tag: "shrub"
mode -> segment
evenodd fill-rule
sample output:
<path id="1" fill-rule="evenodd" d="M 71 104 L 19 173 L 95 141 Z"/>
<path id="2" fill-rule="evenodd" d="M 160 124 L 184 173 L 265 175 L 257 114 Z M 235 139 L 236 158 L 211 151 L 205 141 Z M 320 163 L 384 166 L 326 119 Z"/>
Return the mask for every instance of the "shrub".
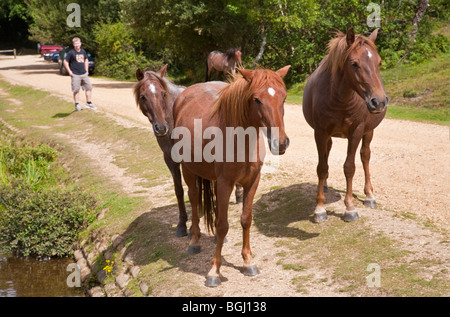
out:
<path id="1" fill-rule="evenodd" d="M 73 254 L 73 245 L 77 240 L 79 232 L 95 217 L 94 212 L 96 204 L 95 198 L 83 193 L 61 189 L 51 189 L 35 191 L 28 185 L 22 183 L 14 182 L 10 185 L 0 185 L 0 241 L 5 241 L 9 250 L 18 250 L 25 255 L 52 256 L 68 256 Z"/>
<path id="2" fill-rule="evenodd" d="M 116 23 L 107 23 L 101 24 L 96 27 L 94 32 L 95 36 L 95 40 L 98 45 L 98 58 L 96 66 L 96 71 L 102 75 L 122 80 L 135 79 L 135 73 L 137 68 L 144 68 L 148 66 L 154 69 L 159 68 L 163 65 L 161 62 L 155 62 L 147 59 L 139 49 L 140 41 L 136 40 L 133 36 L 131 29 L 121 22 Z"/>
<path id="3" fill-rule="evenodd" d="M 24 183 L 30 185 L 33 189 L 37 189 L 50 179 L 51 166 L 57 155 L 57 151 L 51 147 L 45 144 L 41 144 L 36 146 L 19 144 L 14 143 L 8 144 L 2 141 L 0 148 L 0 184 L 8 184 L 11 179 L 22 179 Z"/>
<path id="4" fill-rule="evenodd" d="M 89 224 L 95 217 L 94 211 L 96 207 L 96 200 L 89 195 L 81 193 L 79 189 L 68 189 L 57 186 L 62 168 L 55 160 L 58 152 L 47 144 L 30 145 L 18 140 L 7 141 L 0 139 L 0 242 L 5 243 L 7 249 L 21 252 L 25 255 L 52 256 L 67 256 L 72 254 L 73 250 L 72 246 L 77 240 L 79 232 Z"/>

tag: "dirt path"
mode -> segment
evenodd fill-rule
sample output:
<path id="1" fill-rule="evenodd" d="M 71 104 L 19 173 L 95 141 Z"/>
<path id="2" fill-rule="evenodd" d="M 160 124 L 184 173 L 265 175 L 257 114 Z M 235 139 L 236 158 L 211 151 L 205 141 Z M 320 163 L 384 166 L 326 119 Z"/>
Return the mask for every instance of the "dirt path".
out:
<path id="1" fill-rule="evenodd" d="M 450 136 L 448 127 L 414 122 L 385 119 L 376 130 L 372 146 L 371 171 L 375 195 L 382 208 L 375 210 L 360 207 L 360 215 L 365 218 L 372 228 L 399 240 L 407 249 L 427 257 L 435 257 L 444 263 L 449 263 L 450 252 L 447 243 L 438 243 L 446 239 L 434 231 L 425 229 L 420 223 L 431 223 L 434 227 L 448 231 L 450 220 Z M 220 296 L 299 296 L 291 282 L 295 273 L 291 270 L 285 270 L 273 260 L 274 255 L 270 247 L 277 243 L 277 238 L 270 238 L 259 232 L 252 232 L 252 248 L 257 257 L 262 274 L 250 280 L 251 289 L 244 287 L 247 282 L 235 265 L 241 262 L 239 244 L 242 237 L 236 216 L 231 225 L 227 243 L 223 252 L 227 262 L 234 265 L 223 265 L 223 274 L 229 280 L 216 290 L 205 290 L 205 295 Z M 272 185 L 281 182 L 289 184 L 302 183 L 316 184 L 316 173 L 317 155 L 312 130 L 306 123 L 301 112 L 301 107 L 296 105 L 286 105 L 285 123 L 291 143 L 286 155 L 279 157 L 279 168 L 273 169 L 274 164 L 264 170 L 271 175 L 262 179 L 258 190 L 259 194 L 270 192 Z M 0 76 L 14 84 L 23 85 L 45 90 L 72 102 L 69 77 L 59 75 L 56 64 L 46 62 L 37 56 L 19 56 L 16 60 L 0 58 Z M 124 126 L 149 128 L 148 122 L 136 108 L 131 90 L 133 83 L 119 82 L 91 77 L 94 88 L 93 101 L 99 109 Z M 107 159 L 108 165 L 103 171 L 122 184 L 127 192 L 142 191 L 135 178 L 124 175 L 124 171 L 118 171 L 107 148 L 92 143 L 78 142 L 78 146 L 94 160 L 100 156 Z M 345 190 L 345 179 L 342 168 L 345 158 L 347 142 L 341 139 L 334 139 L 329 162 L 330 174 L 327 184 L 338 192 Z M 316 281 L 327 280 L 330 272 L 304 272 L 315 276 L 307 286 L 309 296 L 339 296 L 339 284 L 325 287 Z M 358 157 L 354 185 L 355 194 L 363 196 L 364 173 Z M 187 273 L 194 282 L 201 286 L 205 279 L 201 274 Z M 411 215 L 418 220 L 399 219 L 394 212 Z M 338 210 L 344 211 L 343 199 L 331 203 Z M 163 198 L 153 201 L 155 207 L 165 206 L 168 202 Z M 170 179 L 167 184 L 161 185 L 161 192 L 171 191 Z M 173 239 L 173 243 L 184 249 L 186 241 Z M 201 261 L 209 261 L 209 251 L 198 256 Z M 173 292 L 161 295 L 173 296 Z M 173 223 L 175 219 L 165 219 Z"/>

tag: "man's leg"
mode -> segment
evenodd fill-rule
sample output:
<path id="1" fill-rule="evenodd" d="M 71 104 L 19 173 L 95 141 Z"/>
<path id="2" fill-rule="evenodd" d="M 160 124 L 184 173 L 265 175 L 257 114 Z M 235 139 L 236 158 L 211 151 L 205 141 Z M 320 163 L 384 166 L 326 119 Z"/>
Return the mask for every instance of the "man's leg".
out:
<path id="1" fill-rule="evenodd" d="M 75 91 L 77 92 L 73 92 L 73 96 L 75 104 L 78 104 L 79 102 L 79 91 Z"/>
<path id="2" fill-rule="evenodd" d="M 81 81 L 80 77 L 76 75 L 72 75 L 71 78 L 71 83 L 75 105 L 75 110 L 78 111 L 82 110 L 82 108 L 79 104 L 79 93 Z"/>
<path id="3" fill-rule="evenodd" d="M 83 75 L 83 89 L 85 90 L 86 100 L 86 107 L 93 110 L 97 109 L 93 103 L 91 98 L 92 96 L 92 85 L 89 78 L 87 74 L 85 75 Z"/>
<path id="4" fill-rule="evenodd" d="M 86 97 L 86 99 L 87 103 L 91 103 L 92 90 L 87 90 L 85 91 Z"/>

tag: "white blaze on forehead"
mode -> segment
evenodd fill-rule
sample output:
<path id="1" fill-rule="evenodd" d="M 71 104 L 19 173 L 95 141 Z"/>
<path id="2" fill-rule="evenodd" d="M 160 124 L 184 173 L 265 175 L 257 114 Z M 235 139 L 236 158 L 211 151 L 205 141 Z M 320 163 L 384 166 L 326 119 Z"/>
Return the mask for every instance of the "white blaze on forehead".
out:
<path id="1" fill-rule="evenodd" d="M 156 93 L 156 89 L 154 85 L 153 84 L 149 84 L 149 88 L 152 93 L 155 94 Z"/>
<path id="2" fill-rule="evenodd" d="M 371 51 L 370 53 L 369 49 L 366 48 L 368 55 L 369 58 L 373 57 L 372 56 Z"/>
<path id="3" fill-rule="evenodd" d="M 275 94 L 275 90 L 273 88 L 269 87 L 268 89 L 268 93 L 272 96 L 276 95 Z"/>

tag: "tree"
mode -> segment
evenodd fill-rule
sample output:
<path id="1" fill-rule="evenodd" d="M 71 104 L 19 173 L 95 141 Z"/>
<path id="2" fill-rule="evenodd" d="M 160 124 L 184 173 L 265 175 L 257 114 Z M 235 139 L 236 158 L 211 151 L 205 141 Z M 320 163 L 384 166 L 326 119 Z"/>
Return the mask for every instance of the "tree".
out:
<path id="1" fill-rule="evenodd" d="M 429 5 L 429 0 L 419 0 L 416 13 L 415 14 L 412 21 L 412 25 L 413 27 L 409 34 L 410 39 L 415 39 L 417 35 L 420 20 L 422 19 Z"/>
<path id="2" fill-rule="evenodd" d="M 98 23 L 107 22 L 114 22 L 120 19 L 120 7 L 119 0 L 77 0 L 76 3 L 80 5 L 81 13 L 81 27 L 72 27 L 67 25 L 67 18 L 71 11 L 67 11 L 67 6 L 74 1 L 68 0 L 63 1 L 57 0 L 24 0 L 34 21 L 30 27 L 31 39 L 38 42 L 50 42 L 63 44 L 67 45 L 71 44 L 71 39 L 76 36 L 81 38 L 85 47 L 92 50 L 95 49 L 95 43 L 93 37 L 93 29 Z"/>

